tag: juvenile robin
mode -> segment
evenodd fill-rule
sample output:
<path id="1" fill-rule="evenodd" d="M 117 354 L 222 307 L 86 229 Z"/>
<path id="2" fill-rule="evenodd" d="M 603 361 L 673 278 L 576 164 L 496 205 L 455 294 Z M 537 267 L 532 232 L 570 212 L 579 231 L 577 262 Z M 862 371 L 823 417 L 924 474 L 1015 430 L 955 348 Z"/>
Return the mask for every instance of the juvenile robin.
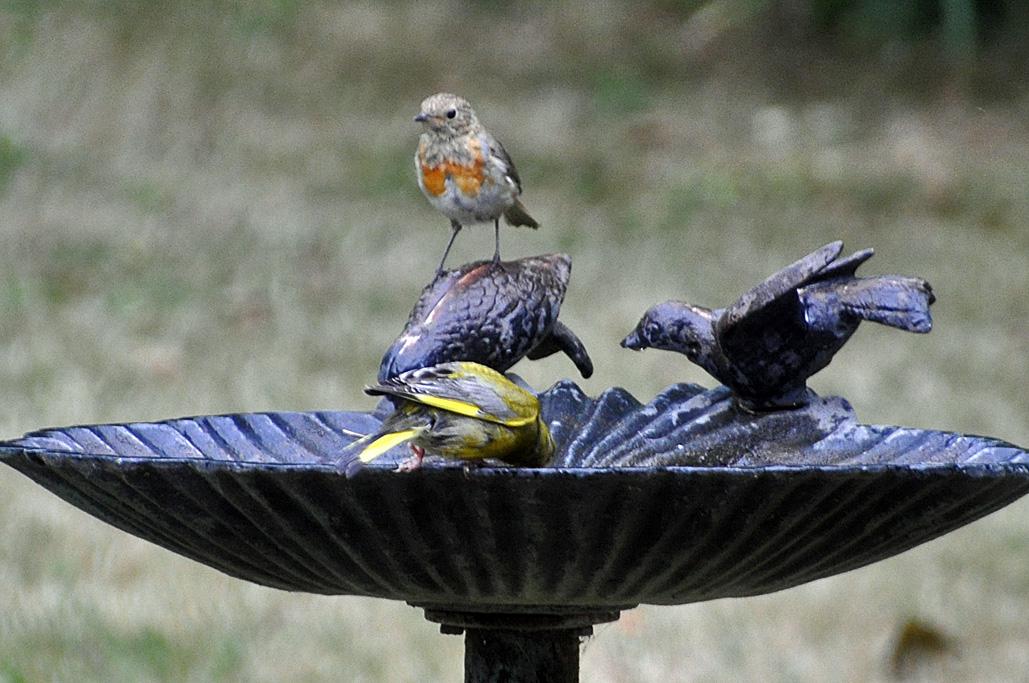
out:
<path id="1" fill-rule="evenodd" d="M 502 215 L 510 225 L 539 228 L 538 222 L 531 217 L 519 200 L 522 190 L 520 178 L 510 157 L 502 145 L 480 124 L 474 111 L 466 100 L 453 94 L 439 93 L 425 99 L 415 120 L 423 125 L 415 160 L 418 184 L 432 205 L 450 219 L 452 234 L 436 273 L 442 272 L 448 254 L 458 233 L 464 225 L 493 221 L 496 245 L 493 261 L 499 263 L 499 220 Z"/>

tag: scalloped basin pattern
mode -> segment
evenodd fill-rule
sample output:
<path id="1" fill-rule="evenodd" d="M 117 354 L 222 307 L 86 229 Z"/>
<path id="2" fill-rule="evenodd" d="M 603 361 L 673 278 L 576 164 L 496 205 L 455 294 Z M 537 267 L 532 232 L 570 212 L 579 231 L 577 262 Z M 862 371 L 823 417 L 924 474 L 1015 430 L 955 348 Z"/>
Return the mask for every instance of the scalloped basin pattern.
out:
<path id="1" fill-rule="evenodd" d="M 39 431 L 0 445 L 0 459 L 78 507 L 119 528 L 236 577 L 286 590 L 374 596 L 467 611 L 543 611 L 681 603 L 775 591 L 883 559 L 984 516 L 1029 492 L 1029 453 L 1001 441 L 941 432 L 859 425 L 843 399 L 819 399 L 805 409 L 756 415 L 737 411 L 725 390 L 675 384 L 644 406 L 623 390 L 613 389 L 592 400 L 571 382 L 561 382 L 540 396 L 558 446 L 554 468 L 528 469 L 431 464 L 414 473 L 393 473 L 388 462 L 348 479 L 335 464 L 343 447 L 380 424 L 375 412 L 262 413 L 189 418 L 153 423 L 84 426 Z"/>

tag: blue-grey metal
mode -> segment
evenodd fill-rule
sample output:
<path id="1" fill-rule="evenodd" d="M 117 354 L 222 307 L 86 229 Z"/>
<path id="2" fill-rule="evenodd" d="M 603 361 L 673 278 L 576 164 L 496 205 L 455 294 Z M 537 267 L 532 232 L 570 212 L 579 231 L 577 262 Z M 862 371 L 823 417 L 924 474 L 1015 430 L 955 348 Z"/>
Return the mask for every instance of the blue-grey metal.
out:
<path id="1" fill-rule="evenodd" d="M 408 371 L 453 361 L 474 361 L 504 373 L 523 358 L 538 359 L 563 351 L 572 361 L 583 376 L 589 378 L 593 371 L 592 362 L 582 342 L 558 317 L 571 274 L 571 258 L 566 254 L 550 254 L 503 262 L 479 261 L 439 273 L 422 291 L 403 330 L 386 351 L 381 361 L 378 376 L 380 382 Z"/>
<path id="2" fill-rule="evenodd" d="M 349 412 L 239 414 L 120 425 L 96 425 L 40 431 L 0 445 L 0 459 L 71 503 L 121 529 L 237 577 L 286 590 L 399 599 L 442 612 L 570 615 L 621 609 L 641 603 L 674 604 L 771 592 L 848 570 L 888 557 L 986 515 L 1029 492 L 1029 452 L 996 440 L 931 431 L 859 425 L 842 399 L 817 400 L 802 409 L 755 415 L 738 410 L 728 391 L 676 384 L 644 406 L 622 390 L 610 390 L 593 400 L 565 381 L 541 395 L 543 409 L 559 445 L 554 467 L 534 469 L 499 467 L 466 468 L 429 459 L 420 471 L 396 474 L 388 464 L 368 467 L 349 480 L 335 464 L 343 448 L 380 422 L 373 414 Z"/>
<path id="3" fill-rule="evenodd" d="M 865 320 L 911 332 L 928 333 L 932 326 L 930 305 L 936 300 L 928 283 L 921 278 L 895 275 L 857 277 L 856 270 L 875 253 L 869 248 L 839 259 L 844 243 L 835 240 L 777 272 L 742 295 L 730 307 L 714 310 L 678 301 L 668 301 L 651 307 L 621 344 L 633 349 L 655 348 L 679 352 L 735 392 L 737 400 L 755 410 L 768 410 L 805 404 L 811 396 L 805 380 L 825 367 Z"/>

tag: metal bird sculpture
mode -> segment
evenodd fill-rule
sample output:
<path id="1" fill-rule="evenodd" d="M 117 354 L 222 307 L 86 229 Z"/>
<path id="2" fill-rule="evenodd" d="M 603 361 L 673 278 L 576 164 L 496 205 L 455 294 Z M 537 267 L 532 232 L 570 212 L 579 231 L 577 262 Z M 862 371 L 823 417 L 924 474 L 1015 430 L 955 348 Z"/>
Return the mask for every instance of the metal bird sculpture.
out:
<path id="1" fill-rule="evenodd" d="M 414 369 L 455 361 L 476 362 L 503 373 L 524 357 L 539 359 L 561 351 L 569 356 L 585 379 L 593 373 L 592 362 L 583 344 L 570 329 L 557 320 L 571 271 L 571 258 L 565 254 L 551 254 L 504 262 L 479 261 L 440 273 L 422 292 L 402 332 L 385 353 L 377 376 L 380 382 Z"/>
<path id="2" fill-rule="evenodd" d="M 740 406 L 755 411 L 798 407 L 807 403 L 811 395 L 805 380 L 826 366 L 864 320 L 918 333 L 927 333 L 933 327 L 929 307 L 936 300 L 929 285 L 924 279 L 894 275 L 856 277 L 855 270 L 875 253 L 869 248 L 840 259 L 843 244 L 838 240 L 815 251 L 773 275 L 741 297 L 728 308 L 714 310 L 677 301 L 668 301 L 649 308 L 634 330 L 620 344 L 638 351 L 649 347 L 680 352 L 732 390 Z"/>
<path id="3" fill-rule="evenodd" d="M 539 401 L 533 393 L 519 386 L 500 373 L 478 363 L 454 362 L 414 370 L 365 388 L 366 394 L 392 396 L 400 405 L 384 420 L 378 431 L 355 442 L 347 450 L 357 454 L 344 464 L 349 477 L 364 463 L 371 462 L 399 444 L 408 443 L 414 455 L 398 467 L 402 472 L 419 468 L 425 455 L 430 454 L 463 461 L 480 461 L 490 458 L 521 466 L 541 466 L 554 454 L 554 442 L 541 414 Z"/>

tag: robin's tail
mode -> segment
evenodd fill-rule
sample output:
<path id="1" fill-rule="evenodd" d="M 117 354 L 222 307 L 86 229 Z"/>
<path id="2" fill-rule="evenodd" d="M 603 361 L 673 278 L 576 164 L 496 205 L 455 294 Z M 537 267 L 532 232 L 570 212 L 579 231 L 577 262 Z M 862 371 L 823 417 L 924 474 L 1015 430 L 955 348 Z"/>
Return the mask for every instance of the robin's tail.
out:
<path id="1" fill-rule="evenodd" d="M 936 299 L 928 282 L 919 278 L 892 275 L 849 279 L 843 284 L 837 283 L 819 288 L 817 296 L 803 296 L 808 318 L 819 318 L 819 313 L 816 309 L 820 306 L 837 306 L 846 314 L 852 317 L 875 322 L 910 332 L 927 333 L 932 329 L 932 320 L 929 308 Z"/>
<path id="2" fill-rule="evenodd" d="M 513 204 L 504 211 L 504 216 L 507 222 L 513 226 L 526 226 L 535 229 L 539 228 L 540 224 L 527 213 L 527 211 L 520 201 L 516 199 Z"/>

